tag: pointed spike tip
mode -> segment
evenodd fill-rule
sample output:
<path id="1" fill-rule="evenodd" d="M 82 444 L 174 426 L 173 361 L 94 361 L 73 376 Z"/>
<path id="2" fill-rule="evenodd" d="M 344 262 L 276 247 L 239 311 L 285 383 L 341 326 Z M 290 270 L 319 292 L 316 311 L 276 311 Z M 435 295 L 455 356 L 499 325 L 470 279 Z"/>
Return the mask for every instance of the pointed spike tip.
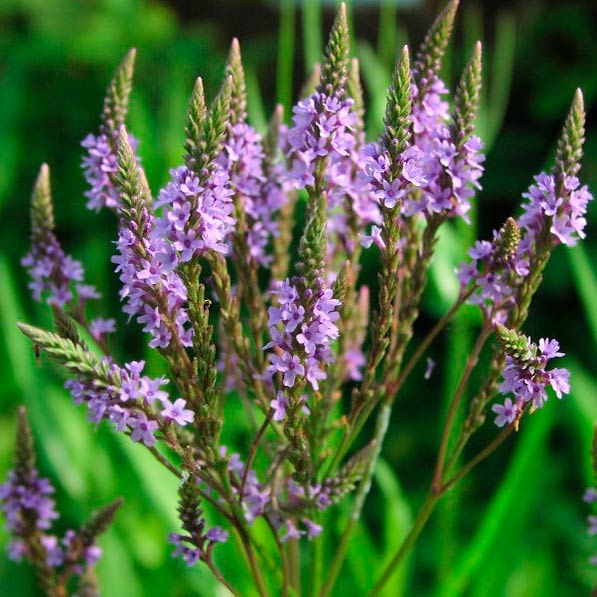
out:
<path id="1" fill-rule="evenodd" d="M 575 90 L 575 92 L 573 102 L 574 105 L 583 112 L 584 112 L 584 98 L 583 93 L 581 88 L 580 87 Z"/>

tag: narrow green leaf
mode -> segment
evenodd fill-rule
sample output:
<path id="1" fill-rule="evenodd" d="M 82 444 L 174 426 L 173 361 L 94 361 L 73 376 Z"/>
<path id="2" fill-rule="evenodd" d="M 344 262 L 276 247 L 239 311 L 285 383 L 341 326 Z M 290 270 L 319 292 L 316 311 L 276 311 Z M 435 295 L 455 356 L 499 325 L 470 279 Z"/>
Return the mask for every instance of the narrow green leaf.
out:
<path id="1" fill-rule="evenodd" d="M 375 471 L 375 480 L 383 498 L 383 553 L 388 555 L 386 559 L 379 558 L 375 576 L 379 576 L 389 561 L 391 555 L 396 552 L 412 526 L 412 512 L 410 506 L 402 492 L 399 481 L 389 465 L 385 460 L 380 458 L 377 463 Z M 411 558 L 407 558 L 404 563 L 392 578 L 391 587 L 386 588 L 386 594 L 396 597 L 407 594 L 410 576 L 412 572 Z"/>
<path id="2" fill-rule="evenodd" d="M 283 105 L 287 114 L 290 113 L 290 108 L 292 104 L 293 72 L 295 39 L 295 10 L 293 0 L 280 0 L 280 22 L 278 38 L 278 50 L 276 76 L 276 94 L 277 102 Z"/>
<path id="3" fill-rule="evenodd" d="M 447 597 L 465 594 L 467 588 L 473 580 L 481 576 L 485 568 L 494 556 L 498 540 L 504 541 L 505 537 L 514 543 L 520 540 L 522 530 L 521 526 L 540 498 L 542 487 L 540 480 L 543 473 L 541 466 L 549 431 L 555 419 L 558 404 L 556 400 L 550 402 L 540 411 L 524 421 L 520 432 L 510 441 L 516 441 L 517 445 L 507 471 L 502 478 L 494 496 L 488 506 L 475 534 L 467 544 L 467 548 L 455 564 L 451 575 L 442 586 L 440 595 Z"/>
<path id="4" fill-rule="evenodd" d="M 321 0 L 309 0 L 302 3 L 302 20 L 303 42 L 305 66 L 305 73 L 311 73 L 316 64 L 320 62 L 323 51 L 322 40 L 323 40 L 321 10 Z"/>
<path id="5" fill-rule="evenodd" d="M 597 344 L 597 277 L 594 267 L 592 268 L 586 249 L 580 244 L 575 247 L 569 248 L 566 252 L 572 273 L 575 286 L 582 305 L 589 330 L 593 338 L 594 343 Z"/>

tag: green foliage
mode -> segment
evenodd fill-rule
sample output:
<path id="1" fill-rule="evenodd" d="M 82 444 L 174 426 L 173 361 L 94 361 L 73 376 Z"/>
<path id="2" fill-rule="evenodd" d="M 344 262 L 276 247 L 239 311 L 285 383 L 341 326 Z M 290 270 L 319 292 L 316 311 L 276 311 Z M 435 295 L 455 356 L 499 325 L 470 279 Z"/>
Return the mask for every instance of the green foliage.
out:
<path id="1" fill-rule="evenodd" d="M 229 41 L 235 33 L 241 38 L 247 72 L 261 84 L 267 114 L 273 106 L 272 72 L 277 71 L 277 99 L 284 104 L 286 117 L 306 73 L 293 66 L 295 25 L 301 24 L 305 70 L 311 73 L 322 51 L 322 21 L 331 17 L 315 0 L 300 7 L 284 0 L 279 45 L 276 15 L 255 3 L 251 10 L 262 11 L 269 29 L 240 35 L 239 16 L 230 23 L 180 17 L 163 3 L 125 0 L 84 3 L 13 0 L 0 6 L 3 30 L 0 105 L 0 136 L 4 148 L 0 167 L 0 207 L 3 221 L 0 242 L 0 359 L 4 384 L 0 397 L 0 448 L 2 476 L 9 465 L 17 404 L 27 405 L 44 476 L 49 476 L 68 499 L 61 528 L 76 528 L 84 514 L 122 494 L 126 500 L 112 528 L 99 540 L 104 552 L 99 568 L 100 585 L 113 596 L 215 594 L 215 584 L 206 570 L 188 568 L 172 558 L 163 537 L 176 528 L 177 483 L 142 450 L 102 426 L 97 432 L 71 404 L 58 373 L 50 367 L 38 368 L 30 344 L 13 323 L 36 315 L 38 326 L 48 327 L 50 312 L 33 308 L 17 261 L 27 250 L 29 226 L 24 207 L 34 175 L 42 162 L 51 162 L 55 204 L 60 205 L 56 226 L 70 253 L 82 259 L 95 284 L 106 291 L 102 309 L 117 314 L 117 289 L 110 262 L 116 228 L 112 214 L 93 215 L 84 210 L 83 185 L 78 169 L 81 138 L 97 126 L 101 98 L 112 69 L 131 45 L 137 47 L 137 73 L 126 125 L 148 144 L 140 147 L 143 166 L 155 190 L 165 181 L 167 169 L 181 162 L 185 108 L 189 90 L 198 74 L 211 98 L 220 83 Z M 563 405 L 553 404 L 521 428 L 511 464 L 499 488 L 492 481 L 507 461 L 500 452 L 474 475 L 450 514 L 456 521 L 445 563 L 448 573 L 440 584 L 436 537 L 445 532 L 441 518 L 431 520 L 437 531 L 424 534 L 419 548 L 388 589 L 388 595 L 576 595 L 586 593 L 596 578 L 586 564 L 589 546 L 584 541 L 582 488 L 592 480 L 590 453 L 592 425 L 596 418 L 593 357 L 597 340 L 595 273 L 595 208 L 589 213 L 590 241 L 550 264 L 528 331 L 534 338 L 547 331 L 560 339 L 572 374 L 573 393 Z M 477 224 L 484 232 L 500 225 L 527 184 L 531 164 L 541 164 L 575 85 L 581 84 L 588 107 L 597 94 L 592 59 L 597 49 L 588 8 L 537 2 L 531 11 L 500 11 L 494 20 L 469 3 L 462 7 L 468 21 L 496 34 L 485 44 L 488 91 L 481 96 L 479 120 L 491 162 L 471 230 L 446 227 L 439 242 L 425 314 L 434 317 L 454 299 L 453 268 L 464 255 Z M 394 550 L 410 525 L 410 508 L 419 501 L 403 497 L 401 486 L 411 495 L 423 490 L 439 414 L 447 354 L 439 349 L 437 373 L 427 382 L 418 370 L 404 392 L 403 410 L 394 417 L 363 526 L 354 537 L 336 594 L 362 591 L 386 562 L 378 562 L 381 551 Z M 369 109 L 368 138 L 377 137 L 397 49 L 404 42 L 401 18 L 390 3 L 383 3 L 378 59 L 367 38 L 359 2 L 353 2 L 358 55 Z M 28 568 L 1 560 L 0 595 L 36 595 Z M 143 358 L 145 339 L 119 315 L 126 341 L 114 351 L 130 358 Z M 215 558 L 236 585 L 251 594 L 240 573 L 244 565 L 227 545 Z M 578 118 L 570 121 L 570 135 L 557 149 L 560 162 L 574 162 L 574 140 L 579 138 Z M 587 133 L 586 176 L 596 182 L 597 147 L 594 128 Z M 197 104 L 185 136 L 195 140 L 208 112 L 195 93 Z M 472 49 L 465 26 L 463 47 L 447 55 L 454 71 Z M 69 321 L 55 313 L 57 333 L 76 343 Z M 40 203 L 39 227 L 54 227 L 47 204 Z M 513 125 L 500 132 L 510 90 Z M 476 325 L 473 315 L 453 324 L 460 329 Z M 124 118 L 124 102 L 111 113 L 116 122 Z M 158 375 L 164 366 L 154 358 L 147 366 Z M 239 430 L 229 443 L 244 441 L 239 412 Z M 336 549 L 332 541 L 324 546 L 328 560 Z M 441 43 L 424 65 L 432 68 Z M 511 83 L 513 62 L 522 80 Z M 125 86 L 116 91 L 121 100 L 128 93 Z M 222 2 L 241 11 L 243 3 Z M 562 61 L 562 46 L 572 56 Z M 439 38 L 452 27 L 448 19 Z"/>

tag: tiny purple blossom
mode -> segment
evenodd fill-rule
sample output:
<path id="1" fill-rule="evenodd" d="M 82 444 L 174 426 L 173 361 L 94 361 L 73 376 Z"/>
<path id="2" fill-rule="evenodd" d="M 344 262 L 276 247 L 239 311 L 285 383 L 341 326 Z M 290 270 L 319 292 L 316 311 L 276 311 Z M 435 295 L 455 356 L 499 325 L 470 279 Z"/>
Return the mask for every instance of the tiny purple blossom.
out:
<path id="1" fill-rule="evenodd" d="M 146 446 L 151 447 L 157 442 L 153 432 L 158 428 L 158 423 L 153 420 L 148 420 L 144 412 L 139 412 L 134 416 L 129 419 L 128 423 L 132 430 L 131 436 L 132 442 L 143 442 Z"/>
<path id="2" fill-rule="evenodd" d="M 160 412 L 165 419 L 175 421 L 179 426 L 184 426 L 194 420 L 194 412 L 188 409 L 185 409 L 186 403 L 185 399 L 179 398 L 173 404 L 168 401 L 164 402 L 165 409 Z"/>

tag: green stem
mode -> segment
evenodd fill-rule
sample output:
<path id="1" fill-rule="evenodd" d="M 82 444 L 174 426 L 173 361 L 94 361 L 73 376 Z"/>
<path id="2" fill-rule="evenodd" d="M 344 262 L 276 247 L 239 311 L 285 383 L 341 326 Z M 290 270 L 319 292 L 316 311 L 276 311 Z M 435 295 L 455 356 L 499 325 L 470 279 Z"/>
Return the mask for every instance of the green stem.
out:
<path id="1" fill-rule="evenodd" d="M 316 597 L 319 593 L 323 576 L 323 537 L 320 535 L 311 541 L 310 559 L 310 589 L 309 594 Z"/>
<path id="2" fill-rule="evenodd" d="M 372 597 L 379 594 L 385 585 L 405 558 L 409 552 L 425 526 L 441 496 L 430 492 L 418 513 L 418 514 L 409 533 L 392 559 L 385 568 L 381 576 L 369 594 Z"/>
<path id="3" fill-rule="evenodd" d="M 300 558 L 299 543 L 295 538 L 288 541 L 289 558 L 290 564 L 290 583 L 291 587 L 297 595 L 301 595 L 300 568 Z"/>
<path id="4" fill-rule="evenodd" d="M 409 375 L 425 352 L 430 345 L 449 322 L 460 307 L 468 298 L 472 293 L 472 289 L 466 293 L 459 297 L 455 304 L 447 311 L 423 340 L 402 371 L 396 381 L 392 383 L 390 379 L 386 379 L 383 391 L 384 398 L 384 402 L 392 402 Z M 369 404 L 360 414 L 355 423 L 351 426 L 351 430 L 345 433 L 330 465 L 327 474 L 333 474 L 353 442 L 359 434 L 377 404 L 377 400 L 372 400 Z"/>
<path id="5" fill-rule="evenodd" d="M 442 485 L 441 489 L 442 493 L 450 489 L 477 466 L 480 463 L 492 454 L 509 436 L 515 428 L 515 422 L 504 429 L 490 444 L 464 465 L 460 471 L 450 479 Z"/>
<path id="6" fill-rule="evenodd" d="M 209 556 L 206 560 L 204 560 L 207 565 L 212 573 L 220 583 L 226 587 L 230 593 L 236 596 L 240 597 L 240 592 L 235 589 L 225 578 L 222 574 L 220 570 L 214 564 Z"/>
<path id="7" fill-rule="evenodd" d="M 481 351 L 492 330 L 491 325 L 486 325 L 481 331 L 467 361 L 458 386 L 452 399 L 449 407 L 442 435 L 435 469 L 433 479 L 432 487 L 436 490 L 440 487 L 446 458 L 449 441 L 458 409 L 460 405 L 466 387 L 471 374 L 478 360 Z"/>
<path id="8" fill-rule="evenodd" d="M 375 466 L 378 460 L 388 427 L 391 413 L 391 404 L 384 402 L 378 414 L 374 436 L 375 445 L 368 463 L 367 468 L 358 488 L 350 515 L 333 559 L 320 596 L 326 597 L 332 590 L 345 558 L 348 547 L 356 526 L 359 521 L 366 498 L 370 490 Z"/>

